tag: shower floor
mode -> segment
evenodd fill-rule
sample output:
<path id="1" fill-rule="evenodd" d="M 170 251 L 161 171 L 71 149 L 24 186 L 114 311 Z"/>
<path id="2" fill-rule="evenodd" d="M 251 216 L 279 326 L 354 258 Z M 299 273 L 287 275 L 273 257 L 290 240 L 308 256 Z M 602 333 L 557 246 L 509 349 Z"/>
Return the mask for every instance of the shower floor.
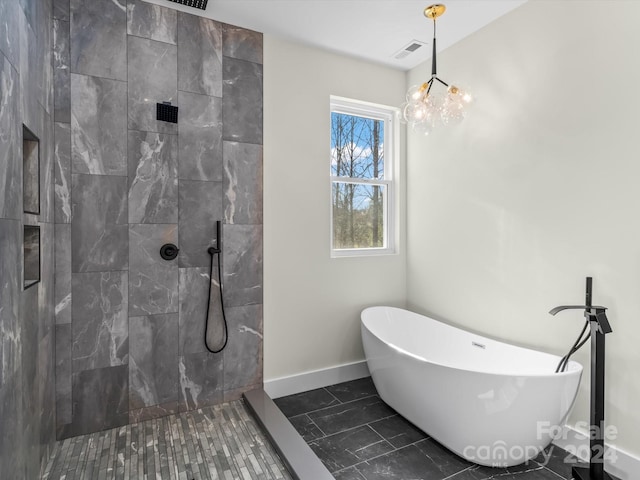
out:
<path id="1" fill-rule="evenodd" d="M 370 377 L 275 399 L 275 403 L 327 468 L 337 480 L 482 480 L 486 479 L 543 480 L 571 479 L 571 465 L 577 459 L 555 445 L 550 447 L 543 454 L 525 464 L 507 468 L 490 468 L 472 464 L 451 452 L 400 416 L 380 399 Z"/>
<path id="2" fill-rule="evenodd" d="M 242 399 L 225 404 L 155 419 L 100 432 L 71 438 L 56 443 L 42 478 L 47 480 L 166 479 L 188 480 L 221 479 L 227 480 L 270 479 L 292 479 L 280 459 L 247 410 Z"/>

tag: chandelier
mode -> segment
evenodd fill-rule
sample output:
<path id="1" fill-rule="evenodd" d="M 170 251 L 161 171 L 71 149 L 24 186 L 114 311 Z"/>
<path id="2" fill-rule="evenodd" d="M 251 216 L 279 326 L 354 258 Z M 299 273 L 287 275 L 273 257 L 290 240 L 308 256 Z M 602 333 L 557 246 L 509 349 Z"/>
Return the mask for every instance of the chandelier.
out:
<path id="1" fill-rule="evenodd" d="M 435 4 L 424 9 L 424 15 L 433 21 L 432 67 L 430 79 L 420 85 L 415 85 L 409 88 L 406 95 L 406 101 L 401 107 L 403 120 L 411 126 L 413 130 L 424 135 L 429 135 L 438 124 L 451 125 L 459 123 L 464 119 L 466 112 L 466 107 L 472 100 L 471 95 L 457 86 L 448 84 L 437 76 L 436 45 L 436 18 L 442 15 L 446 9 L 445 5 Z M 443 90 L 447 88 L 443 95 L 436 90 Z"/>

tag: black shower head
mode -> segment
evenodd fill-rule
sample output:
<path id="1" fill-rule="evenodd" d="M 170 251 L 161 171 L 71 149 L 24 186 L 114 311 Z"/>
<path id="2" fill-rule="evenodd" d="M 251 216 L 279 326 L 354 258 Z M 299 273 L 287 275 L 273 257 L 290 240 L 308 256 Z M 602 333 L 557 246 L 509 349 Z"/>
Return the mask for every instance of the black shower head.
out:
<path id="1" fill-rule="evenodd" d="M 198 8 L 199 9 L 204 10 L 206 9 L 208 0 L 168 0 L 177 3 L 190 7 Z"/>

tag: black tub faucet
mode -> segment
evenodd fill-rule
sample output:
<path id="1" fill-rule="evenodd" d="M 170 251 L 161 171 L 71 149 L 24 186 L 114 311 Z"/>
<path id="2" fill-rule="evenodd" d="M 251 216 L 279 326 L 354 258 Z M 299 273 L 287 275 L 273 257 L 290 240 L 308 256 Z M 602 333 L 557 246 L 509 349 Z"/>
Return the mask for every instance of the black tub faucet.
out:
<path id="1" fill-rule="evenodd" d="M 607 307 L 600 306 L 580 305 L 564 305 L 562 306 L 557 306 L 549 311 L 550 315 L 555 315 L 561 311 L 572 309 L 584 310 L 584 315 L 588 320 L 596 322 L 601 333 L 605 334 L 613 332 L 612 330 L 606 314 Z"/>

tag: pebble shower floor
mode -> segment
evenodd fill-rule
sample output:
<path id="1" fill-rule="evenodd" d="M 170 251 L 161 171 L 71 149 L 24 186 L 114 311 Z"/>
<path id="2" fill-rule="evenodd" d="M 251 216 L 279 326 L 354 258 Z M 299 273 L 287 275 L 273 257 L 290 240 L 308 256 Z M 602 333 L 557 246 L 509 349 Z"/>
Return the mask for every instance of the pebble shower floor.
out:
<path id="1" fill-rule="evenodd" d="M 273 479 L 291 479 L 281 461 L 247 410 L 243 402 L 239 400 L 225 404 L 155 419 L 91 434 L 70 438 L 56 443 L 42 478 L 47 480 L 168 479 L 187 480 L 222 479 L 226 480 Z"/>

